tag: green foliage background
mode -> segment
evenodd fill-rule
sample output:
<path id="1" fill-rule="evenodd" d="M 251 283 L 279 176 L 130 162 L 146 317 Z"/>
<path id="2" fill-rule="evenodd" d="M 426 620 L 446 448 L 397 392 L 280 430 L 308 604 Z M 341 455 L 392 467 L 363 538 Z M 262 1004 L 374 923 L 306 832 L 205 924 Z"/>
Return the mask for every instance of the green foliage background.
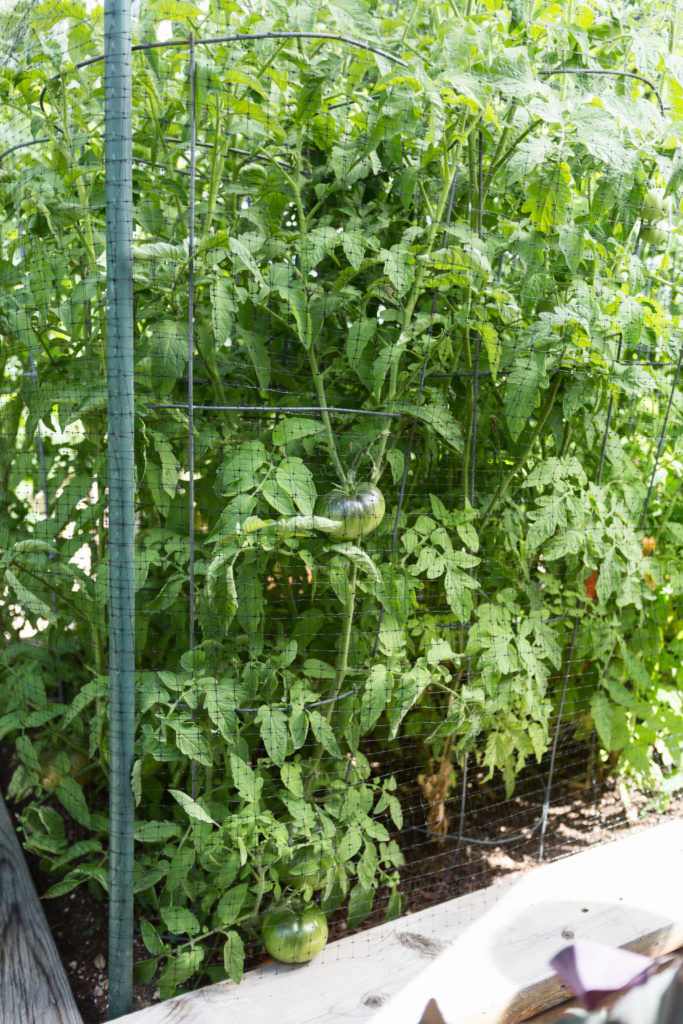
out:
<path id="1" fill-rule="evenodd" d="M 264 908 L 283 900 L 318 900 L 327 913 L 347 902 L 349 928 L 365 920 L 378 887 L 389 887 L 388 915 L 399 914 L 402 808 L 394 773 L 372 770 L 369 751 L 383 766 L 417 750 L 424 769 L 454 784 L 465 755 L 502 778 L 509 794 L 522 767 L 548 752 L 560 702 L 572 733 L 596 736 L 622 778 L 665 801 L 680 783 L 683 707 L 676 673 L 681 650 L 681 447 L 679 218 L 683 76 L 676 7 L 660 3 L 452 3 L 206 4 L 153 0 L 140 3 L 134 42 L 280 31 L 327 32 L 369 41 L 404 63 L 339 41 L 276 39 L 197 45 L 197 139 L 194 259 L 194 510 L 188 509 L 188 47 L 139 50 L 133 62 L 136 372 L 138 757 L 131 778 L 138 806 L 136 890 L 149 957 L 141 977 L 161 964 L 164 996 L 200 971 L 219 942 L 225 962 L 209 975 L 242 977 L 245 941 L 255 940 Z M 102 64 L 74 65 L 103 53 L 102 14 L 73 0 L 5 14 L 8 44 L 0 76 L 2 148 L 45 140 L 2 155 L 0 476 L 2 735 L 12 740 L 18 761 L 8 794 L 20 801 L 26 843 L 57 877 L 53 895 L 85 883 L 105 893 L 108 758 L 106 334 Z M 362 482 L 378 484 L 388 505 L 382 525 L 366 537 L 337 543 L 316 515 L 320 495 Z M 663 244 L 644 243 L 640 207 L 653 186 L 674 198 Z M 194 647 L 189 624 L 190 518 L 194 534 Z M 60 779 L 47 789 L 41 762 L 57 747 Z M 72 771 L 68 750 L 88 755 L 88 774 Z M 49 508 L 43 494 L 38 437 L 44 448 Z"/>

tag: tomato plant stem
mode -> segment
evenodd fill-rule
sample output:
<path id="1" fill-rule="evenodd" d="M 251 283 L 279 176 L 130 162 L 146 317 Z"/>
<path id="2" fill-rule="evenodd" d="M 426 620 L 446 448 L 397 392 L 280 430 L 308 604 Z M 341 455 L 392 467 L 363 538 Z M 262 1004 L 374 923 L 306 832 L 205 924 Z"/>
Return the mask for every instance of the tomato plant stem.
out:
<path id="1" fill-rule="evenodd" d="M 336 443 L 328 410 L 328 404 L 323 375 L 319 367 L 313 342 L 307 348 L 307 354 L 316 393 L 321 412 L 321 417 L 325 431 L 328 451 L 340 481 L 343 485 L 347 485 L 347 475 L 343 467 L 337 451 Z M 301 133 L 297 135 L 296 156 L 296 177 L 283 170 L 283 174 L 290 184 L 294 193 L 299 221 L 299 228 L 302 240 L 302 250 L 304 246 L 304 240 L 308 230 L 308 224 L 303 202 L 300 185 L 301 173 Z"/>
<path id="2" fill-rule="evenodd" d="M 522 454 L 504 476 L 499 486 L 483 516 L 480 528 L 480 534 L 483 533 L 500 501 L 506 492 L 509 485 L 521 467 L 526 463 L 535 443 L 543 429 L 554 404 L 559 390 L 561 379 L 561 373 L 558 367 L 555 376 L 555 381 L 550 391 L 526 446 Z"/>
<path id="3" fill-rule="evenodd" d="M 454 177 L 457 173 L 462 150 L 478 120 L 473 117 L 469 124 L 465 121 L 463 132 L 458 142 L 455 154 L 450 166 L 450 171 L 445 175 L 439 200 L 430 228 L 426 246 L 419 265 L 405 306 L 401 329 L 397 344 L 402 342 L 406 335 L 421 291 L 428 258 L 434 248 L 437 232 L 441 224 Z M 395 411 L 398 387 L 399 358 L 394 358 L 391 364 L 386 409 L 390 416 Z M 376 484 L 383 470 L 383 463 L 389 436 L 391 419 L 389 417 L 381 434 L 379 448 L 371 481 Z"/>
<path id="4" fill-rule="evenodd" d="M 506 150 L 496 159 L 490 165 L 486 180 L 489 184 L 495 174 L 500 167 L 505 164 L 519 144 L 537 127 L 544 123 L 541 119 L 537 119 L 532 122 L 517 136 Z"/>
<path id="5" fill-rule="evenodd" d="M 315 352 L 312 345 L 308 352 L 308 357 L 317 397 L 321 410 L 321 417 L 325 430 L 328 452 L 333 463 L 338 476 L 343 485 L 347 484 L 347 475 L 343 467 L 337 451 L 335 439 L 329 414 L 327 410 L 327 399 L 322 372 L 320 371 Z"/>
<path id="6" fill-rule="evenodd" d="M 202 240 L 208 236 L 214 215 L 220 183 L 223 171 L 227 144 L 227 132 L 220 131 L 220 112 L 216 110 L 214 145 L 211 155 L 209 193 L 206 213 L 202 235 Z"/>
<path id="7" fill-rule="evenodd" d="M 344 681 L 348 671 L 348 657 L 355 607 L 355 599 L 357 579 L 357 566 L 352 563 L 347 592 L 347 600 L 342 622 L 341 642 L 338 656 L 334 682 L 329 697 L 329 701 L 326 707 L 325 716 L 327 722 L 331 723 L 337 699 L 342 689 Z M 316 783 L 318 769 L 324 750 L 322 743 L 317 742 L 314 748 L 310 772 L 306 787 L 309 793 Z"/>
<path id="8" fill-rule="evenodd" d="M 347 601 L 342 626 L 342 635 L 334 683 L 330 697 L 332 698 L 327 706 L 326 713 L 327 722 L 331 721 L 332 716 L 337 697 L 341 691 L 348 669 L 348 657 L 355 607 L 355 599 L 357 580 L 357 566 L 352 564 L 347 593 Z"/>

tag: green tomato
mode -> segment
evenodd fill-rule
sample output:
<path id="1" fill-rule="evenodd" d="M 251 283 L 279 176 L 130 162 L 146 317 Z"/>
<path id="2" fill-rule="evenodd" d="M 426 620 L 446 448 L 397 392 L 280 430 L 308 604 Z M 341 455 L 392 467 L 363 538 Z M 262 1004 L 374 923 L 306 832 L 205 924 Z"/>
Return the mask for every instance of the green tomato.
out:
<path id="1" fill-rule="evenodd" d="M 79 783 L 83 784 L 91 773 L 92 767 L 85 753 L 77 750 L 65 751 L 50 750 L 40 760 L 40 782 L 46 789 L 54 790 L 65 777 L 75 778 Z"/>
<path id="2" fill-rule="evenodd" d="M 240 168 L 239 175 L 239 180 L 254 184 L 265 181 L 267 174 L 266 168 L 258 163 L 247 163 Z"/>
<path id="3" fill-rule="evenodd" d="M 328 870 L 335 864 L 333 852 L 329 849 L 325 849 L 317 853 L 309 847 L 301 847 L 295 849 L 291 858 L 280 867 L 278 872 L 280 881 L 292 889 L 299 889 L 309 886 L 314 890 L 322 889 L 326 883 Z"/>
<path id="4" fill-rule="evenodd" d="M 666 241 L 669 232 L 664 228 L 657 225 L 644 225 L 641 233 L 641 237 L 644 242 L 654 245 L 659 245 Z"/>
<path id="5" fill-rule="evenodd" d="M 316 905 L 311 904 L 297 911 L 289 907 L 275 908 L 266 914 L 262 927 L 262 935 L 265 948 L 273 958 L 286 963 L 305 963 L 314 958 L 325 946 L 328 936 L 328 928 L 325 916 Z"/>
<path id="6" fill-rule="evenodd" d="M 318 504 L 318 514 L 333 520 L 339 520 L 339 526 L 328 535 L 338 539 L 353 539 L 369 534 L 382 522 L 385 512 L 385 502 L 382 493 L 374 484 L 361 484 L 349 494 L 338 488 L 321 498 Z"/>
<path id="7" fill-rule="evenodd" d="M 672 210 L 672 196 L 665 197 L 665 188 L 652 188 L 645 195 L 641 212 L 641 217 L 644 223 L 655 223 L 668 217 Z"/>

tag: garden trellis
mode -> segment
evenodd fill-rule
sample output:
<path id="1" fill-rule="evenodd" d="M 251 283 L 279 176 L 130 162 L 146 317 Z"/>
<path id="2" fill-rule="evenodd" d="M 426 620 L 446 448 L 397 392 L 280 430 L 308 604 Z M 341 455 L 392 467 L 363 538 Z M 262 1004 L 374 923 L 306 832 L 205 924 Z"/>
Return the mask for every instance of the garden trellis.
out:
<path id="1" fill-rule="evenodd" d="M 681 472 L 680 196 L 681 66 L 667 8 L 539 5 L 534 16 L 490 2 L 479 13 L 363 6 L 222 9 L 219 4 L 156 0 L 136 6 L 132 25 L 125 5 L 31 4 L 5 14 L 0 179 L 5 215 L 1 238 L 3 592 L 3 732 L 17 752 L 9 794 L 22 803 L 25 841 L 55 874 L 55 896 L 83 883 L 110 900 L 110 1006 L 115 1015 L 130 1006 L 134 927 L 150 952 L 139 976 L 160 974 L 163 996 L 200 978 L 233 977 L 259 958 L 263 915 L 282 902 L 314 903 L 350 928 L 415 907 L 419 889 L 440 900 L 488 874 L 485 852 L 504 843 L 542 859 L 560 848 L 553 832 L 571 784 L 590 794 L 618 780 L 625 817 L 637 790 L 662 809 L 681 786 L 682 703 L 676 673 L 681 647 Z"/>

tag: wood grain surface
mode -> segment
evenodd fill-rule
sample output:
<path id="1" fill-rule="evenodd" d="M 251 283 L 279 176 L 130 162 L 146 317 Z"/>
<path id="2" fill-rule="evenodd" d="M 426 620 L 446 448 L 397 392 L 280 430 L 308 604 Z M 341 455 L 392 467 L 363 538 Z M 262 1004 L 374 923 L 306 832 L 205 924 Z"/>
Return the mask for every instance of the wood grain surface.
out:
<path id="1" fill-rule="evenodd" d="M 0 795 L 0 1024 L 83 1024 L 24 859 L 23 853 L 3 801 Z"/>

